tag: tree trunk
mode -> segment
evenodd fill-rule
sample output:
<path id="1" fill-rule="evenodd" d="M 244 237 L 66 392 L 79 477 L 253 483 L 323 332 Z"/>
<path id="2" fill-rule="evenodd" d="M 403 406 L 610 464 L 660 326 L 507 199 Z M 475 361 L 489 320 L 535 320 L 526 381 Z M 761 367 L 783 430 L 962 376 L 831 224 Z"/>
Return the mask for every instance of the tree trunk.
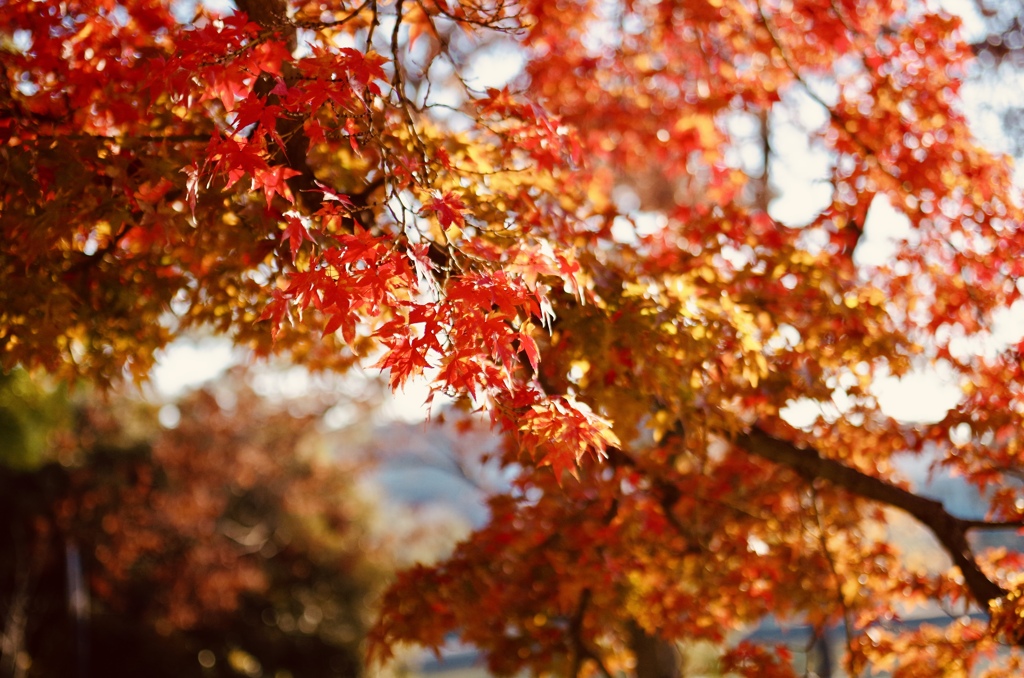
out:
<path id="1" fill-rule="evenodd" d="M 0 678 L 22 678 L 25 673 L 25 663 L 22 657 L 24 651 L 25 631 L 27 625 L 30 582 L 29 566 L 17 544 L 15 549 L 15 583 L 5 616 L 3 631 L 0 637 Z"/>
<path id="2" fill-rule="evenodd" d="M 83 575 L 80 551 L 75 543 L 69 539 L 66 543 L 66 577 L 68 593 L 68 610 L 74 624 L 76 639 L 76 652 L 77 672 L 78 678 L 88 678 L 90 665 L 89 622 L 90 608 L 89 593 L 85 579 Z"/>
<path id="3" fill-rule="evenodd" d="M 629 625 L 630 641 L 630 648 L 636 659 L 635 678 L 682 678 L 679 653 L 674 644 L 649 634 L 635 622 L 631 621 Z"/>

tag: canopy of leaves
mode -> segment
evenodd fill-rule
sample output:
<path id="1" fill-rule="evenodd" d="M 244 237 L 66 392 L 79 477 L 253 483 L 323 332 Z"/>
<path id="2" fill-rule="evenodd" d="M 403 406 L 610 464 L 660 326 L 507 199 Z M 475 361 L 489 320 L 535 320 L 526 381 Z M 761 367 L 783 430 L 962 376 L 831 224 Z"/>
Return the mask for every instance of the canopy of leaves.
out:
<path id="1" fill-rule="evenodd" d="M 221 17 L 201 8 L 184 22 L 162 0 L 11 1 L 1 6 L 0 168 L 0 364 L 107 381 L 146 375 L 159 348 L 190 327 L 211 327 L 261 355 L 277 352 L 314 369 L 338 370 L 374 361 L 396 387 L 423 375 L 434 390 L 489 412 L 507 439 L 502 461 L 522 470 L 513 491 L 492 501 L 492 520 L 440 565 L 410 571 L 391 593 L 375 636 L 379 655 L 401 640 L 435 644 L 456 629 L 484 649 L 497 671 L 648 672 L 636 637 L 724 639 L 728 631 L 771 614 L 798 616 L 816 628 L 846 622 L 850 668 L 910 661 L 908 671 L 968 670 L 1000 645 L 1022 640 L 1017 553 L 975 551 L 970 534 L 984 528 L 1019 528 L 1024 515 L 1020 484 L 1024 399 L 1021 348 L 993 340 L 994 320 L 1021 297 L 1024 262 L 1021 199 L 1008 162 L 975 143 L 959 97 L 973 54 L 956 19 L 930 3 L 877 0 L 582 0 L 238 1 L 238 11 Z M 781 116 L 827 158 L 828 198 L 806 223 L 788 226 L 769 215 L 772 163 L 790 149 L 773 147 L 771 127 Z M 879 377 L 904 375 L 914 366 L 942 366 L 961 390 L 957 404 L 933 424 L 909 426 L 881 410 L 873 386 Z M 899 477 L 894 460 L 929 443 L 937 468 L 978 485 L 991 504 L 985 521 L 956 516 Z M 885 504 L 906 512 L 934 534 L 950 561 L 931 571 L 906 567 L 896 545 L 870 528 Z M 994 614 L 994 621 L 890 635 L 886 625 L 913 605 L 928 602 Z M 888 202 L 910 226 L 883 263 L 864 264 L 861 235 L 873 208 Z M 509 87 L 477 87 L 463 75 L 513 49 L 524 68 Z M 782 414 L 794 401 L 819 408 L 821 416 L 797 429 Z M 760 654 L 741 647 L 726 663 L 752 675 Z M 763 131 L 757 163 L 743 129 Z"/>

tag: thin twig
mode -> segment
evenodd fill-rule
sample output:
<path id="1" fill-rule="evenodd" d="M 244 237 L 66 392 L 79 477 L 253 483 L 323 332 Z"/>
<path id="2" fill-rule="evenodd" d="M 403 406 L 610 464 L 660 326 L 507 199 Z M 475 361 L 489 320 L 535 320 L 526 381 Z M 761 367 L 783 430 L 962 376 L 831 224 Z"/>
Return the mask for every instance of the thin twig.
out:
<path id="1" fill-rule="evenodd" d="M 293 26 L 311 30 L 333 28 L 343 25 L 356 17 L 371 4 L 371 0 L 365 0 L 361 5 L 356 8 L 348 15 L 340 19 L 326 22 L 322 21 L 303 20 L 291 22 Z"/>
<path id="2" fill-rule="evenodd" d="M 847 658 L 849 675 L 856 675 L 853 664 L 855 648 L 852 632 L 852 621 L 849 609 L 842 591 L 841 580 L 835 560 L 827 541 L 827 536 L 818 506 L 818 494 L 812 483 L 810 487 L 811 505 L 817 527 L 817 532 L 821 549 L 827 560 L 835 585 L 835 597 L 842 611 L 844 622 L 844 630 L 849 654 Z"/>

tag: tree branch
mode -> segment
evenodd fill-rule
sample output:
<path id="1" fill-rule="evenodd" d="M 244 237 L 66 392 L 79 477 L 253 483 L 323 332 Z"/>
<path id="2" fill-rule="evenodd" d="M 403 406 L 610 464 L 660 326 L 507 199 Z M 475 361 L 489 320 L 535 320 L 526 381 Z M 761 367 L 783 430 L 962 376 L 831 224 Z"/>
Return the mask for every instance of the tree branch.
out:
<path id="1" fill-rule="evenodd" d="M 308 161 L 310 141 L 304 130 L 304 121 L 300 116 L 282 115 L 277 118 L 275 133 L 284 143 L 283 147 L 278 146 L 272 153 L 271 159 L 274 163 L 283 164 L 300 173 L 287 179 L 286 182 L 297 203 L 312 211 L 322 202 L 323 194 L 317 185 L 315 175 Z M 287 20 L 287 3 L 283 0 L 236 0 L 239 10 L 246 13 L 250 19 L 267 31 L 290 30 L 284 33 L 289 51 L 294 51 L 297 43 L 296 27 Z M 271 77 L 264 73 L 256 83 L 256 93 L 264 98 L 269 106 L 278 103 L 278 97 L 270 91 L 275 86 Z M 282 68 L 285 85 L 292 86 L 300 74 L 294 63 L 287 61 Z"/>
<path id="2" fill-rule="evenodd" d="M 854 627 L 850 609 L 845 596 L 842 591 L 843 579 L 839 573 L 836 561 L 828 544 L 827 532 L 818 505 L 818 493 L 812 484 L 810 489 L 811 501 L 811 506 L 814 516 L 817 535 L 822 552 L 826 559 L 833 577 L 836 601 L 843 615 L 843 628 L 848 651 L 847 656 L 847 670 L 850 675 L 857 675 L 853 662 L 856 649 L 853 636 Z"/>
<path id="3" fill-rule="evenodd" d="M 734 439 L 735 444 L 754 455 L 789 468 L 808 481 L 825 480 L 858 496 L 885 504 L 903 510 L 928 527 L 962 573 L 965 581 L 975 600 L 983 606 L 992 600 L 1004 596 L 1006 591 L 987 577 L 977 564 L 966 536 L 968 530 L 981 526 L 978 521 L 964 520 L 951 515 L 940 502 L 923 497 L 849 467 L 835 460 L 826 458 L 812 448 L 803 448 L 770 435 L 755 426 L 749 432 L 736 435 Z"/>
<path id="4" fill-rule="evenodd" d="M 589 588 L 585 588 L 582 593 L 576 610 L 569 622 L 569 632 L 571 648 L 571 665 L 568 678 L 578 678 L 582 666 L 582 662 L 586 656 L 585 644 L 582 635 L 582 628 L 584 616 L 591 597 L 591 592 Z"/>
<path id="5" fill-rule="evenodd" d="M 970 530 L 974 529 L 985 530 L 999 530 L 1020 529 L 1024 528 L 1024 520 L 993 521 L 983 520 L 976 520 L 962 519 L 961 522 L 965 529 Z"/>
<path id="6" fill-rule="evenodd" d="M 631 619 L 627 623 L 629 635 L 629 646 L 636 660 L 635 673 L 636 678 L 681 678 L 681 670 L 678 652 L 675 644 L 660 637 L 649 633 L 636 621 Z"/>

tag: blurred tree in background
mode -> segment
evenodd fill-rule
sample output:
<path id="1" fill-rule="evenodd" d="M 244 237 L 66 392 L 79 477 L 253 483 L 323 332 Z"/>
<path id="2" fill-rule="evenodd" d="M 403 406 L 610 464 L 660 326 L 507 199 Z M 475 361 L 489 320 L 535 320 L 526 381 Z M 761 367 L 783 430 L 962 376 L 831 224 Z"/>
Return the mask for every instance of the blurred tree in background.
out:
<path id="1" fill-rule="evenodd" d="M 0 675 L 7 676 L 358 676 L 362 666 L 361 645 L 369 600 L 382 580 L 383 558 L 373 552 L 363 528 L 368 507 L 353 491 L 354 466 L 332 459 L 314 414 L 296 415 L 295 403 L 267 403 L 237 375 L 228 388 L 192 392 L 160 415 L 172 428 L 159 425 L 156 408 L 119 395 L 104 399 L 84 392 L 69 400 L 61 391 L 47 392 L 16 372 L 3 378 L 0 419 L 8 429 L 0 475 L 0 554 L 0 631 Z"/>

